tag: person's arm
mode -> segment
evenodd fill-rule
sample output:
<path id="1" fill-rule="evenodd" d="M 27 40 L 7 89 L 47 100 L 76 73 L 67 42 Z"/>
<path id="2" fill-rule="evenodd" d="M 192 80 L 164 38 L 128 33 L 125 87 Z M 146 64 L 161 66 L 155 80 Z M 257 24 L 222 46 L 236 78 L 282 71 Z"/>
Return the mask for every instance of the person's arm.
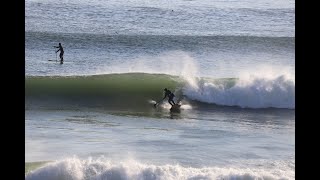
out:
<path id="1" fill-rule="evenodd" d="M 163 99 L 165 99 L 167 97 L 167 93 L 165 93 L 165 95 Z"/>
<path id="2" fill-rule="evenodd" d="M 56 53 L 61 50 L 59 49 L 56 51 Z"/>

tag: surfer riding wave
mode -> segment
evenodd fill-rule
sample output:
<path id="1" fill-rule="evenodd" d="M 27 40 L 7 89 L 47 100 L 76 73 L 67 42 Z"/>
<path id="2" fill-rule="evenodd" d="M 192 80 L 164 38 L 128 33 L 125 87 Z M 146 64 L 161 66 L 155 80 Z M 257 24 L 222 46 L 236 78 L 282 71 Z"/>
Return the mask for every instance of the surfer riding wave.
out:
<path id="1" fill-rule="evenodd" d="M 171 106 L 175 105 L 175 103 L 173 99 L 175 95 L 169 90 L 166 88 L 163 90 L 165 91 L 165 95 L 163 99 L 163 100 L 167 97 L 168 97 L 168 101 Z"/>

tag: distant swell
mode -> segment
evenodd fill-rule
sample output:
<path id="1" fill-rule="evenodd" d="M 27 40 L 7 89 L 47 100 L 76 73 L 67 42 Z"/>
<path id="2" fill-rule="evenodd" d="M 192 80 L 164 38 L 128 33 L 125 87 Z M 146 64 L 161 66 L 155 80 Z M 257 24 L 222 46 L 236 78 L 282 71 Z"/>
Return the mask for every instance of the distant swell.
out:
<path id="1" fill-rule="evenodd" d="M 225 180 L 246 179 L 250 180 L 259 179 L 268 179 L 266 180 L 280 179 L 284 180 L 289 179 L 294 179 L 294 170 L 290 169 L 290 166 L 285 164 L 279 165 L 270 169 L 230 167 L 205 167 L 201 168 L 183 167 L 179 165 L 163 165 L 159 166 L 150 164 L 143 164 L 134 160 L 129 160 L 121 162 L 113 162 L 104 158 L 94 159 L 89 158 L 84 160 L 76 158 L 68 158 L 63 160 L 49 163 L 26 174 L 25 180 L 89 180 L 166 180 Z"/>
<path id="2" fill-rule="evenodd" d="M 83 76 L 71 76 L 63 77 L 59 76 L 51 77 L 43 76 L 26 77 L 26 108 L 33 102 L 39 102 L 49 106 L 55 104 L 59 106 L 68 104 L 77 105 L 81 105 L 87 107 L 93 107 L 100 106 L 114 108 L 136 108 L 145 109 L 150 106 L 150 102 L 155 102 L 160 101 L 163 97 L 163 88 L 167 87 L 175 92 L 177 101 L 181 100 L 193 104 L 201 103 L 228 106 L 236 106 L 244 108 L 278 108 L 295 109 L 295 81 L 284 75 L 276 76 L 270 78 L 262 77 L 240 78 L 222 78 L 218 79 L 208 78 L 190 78 L 160 74 L 132 73 L 126 73 L 122 74 L 114 74 Z"/>
<path id="3" fill-rule="evenodd" d="M 174 50 L 181 50 L 186 51 L 202 49 L 202 51 L 208 49 L 224 51 L 230 50 L 243 52 L 249 50 L 255 52 L 259 49 L 262 49 L 266 52 L 273 52 L 276 50 L 284 50 L 291 53 L 295 46 L 295 37 L 285 37 L 251 36 L 246 35 L 242 36 L 238 35 L 236 36 L 220 35 L 207 36 L 176 35 L 112 35 L 85 33 L 61 33 L 43 32 L 25 31 L 25 37 L 26 48 L 31 50 L 34 49 L 42 49 L 46 52 L 52 50 L 48 46 L 47 42 L 54 42 L 58 39 L 64 39 L 65 42 L 69 42 L 71 47 L 76 49 L 72 51 L 78 51 L 84 47 L 92 49 L 97 48 L 112 47 L 118 49 L 125 47 L 139 47 L 143 49 L 152 49 L 157 50 L 161 49 Z"/>

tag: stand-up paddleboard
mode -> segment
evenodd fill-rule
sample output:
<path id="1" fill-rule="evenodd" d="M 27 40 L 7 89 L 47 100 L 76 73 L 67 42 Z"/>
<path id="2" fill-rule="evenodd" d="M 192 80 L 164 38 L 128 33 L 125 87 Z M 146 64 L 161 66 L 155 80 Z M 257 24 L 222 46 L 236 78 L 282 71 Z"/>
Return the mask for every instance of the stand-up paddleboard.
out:
<path id="1" fill-rule="evenodd" d="M 179 104 L 175 104 L 170 108 L 170 112 L 180 112 L 180 109 L 181 105 Z"/>
<path id="2" fill-rule="evenodd" d="M 49 60 L 47 61 L 60 62 L 60 64 L 63 64 L 63 61 L 58 60 L 60 61 L 56 60 Z"/>
<path id="3" fill-rule="evenodd" d="M 180 113 L 180 109 L 181 105 L 178 101 L 178 103 L 173 105 L 172 107 L 171 105 L 170 112 L 175 112 Z M 160 102 L 157 102 L 154 104 L 153 105 L 155 109 L 159 103 Z M 151 102 L 153 103 L 156 102 L 152 100 Z"/>

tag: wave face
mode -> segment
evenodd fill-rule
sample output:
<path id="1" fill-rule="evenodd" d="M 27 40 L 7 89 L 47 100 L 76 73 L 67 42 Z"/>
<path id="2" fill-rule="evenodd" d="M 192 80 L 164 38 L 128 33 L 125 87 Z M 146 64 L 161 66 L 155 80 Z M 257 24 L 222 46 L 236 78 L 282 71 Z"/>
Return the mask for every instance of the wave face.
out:
<path id="1" fill-rule="evenodd" d="M 65 105 L 69 104 L 78 105 L 84 105 L 88 107 L 105 106 L 117 108 L 123 107 L 124 108 L 144 108 L 151 105 L 146 102 L 155 98 L 160 100 L 162 97 L 162 92 L 164 88 L 175 89 L 177 84 L 173 76 L 152 74 L 134 73 L 128 73 L 126 74 L 92 75 L 93 76 L 68 76 L 60 77 L 62 76 L 40 77 L 41 76 L 33 77 L 26 77 L 26 89 L 25 93 L 27 102 L 34 101 L 45 103 L 48 105 L 56 103 L 59 105 Z"/>
<path id="2" fill-rule="evenodd" d="M 49 163 L 40 168 L 37 169 L 26 174 L 25 179 L 28 180 L 44 180 L 42 179 L 51 180 L 85 180 L 89 179 L 100 180 L 165 180 L 209 180 L 214 179 L 221 180 L 244 179 L 270 179 L 268 180 L 277 179 L 294 179 L 294 170 L 289 170 L 291 166 L 284 163 L 278 163 L 274 164 L 272 169 L 249 168 L 229 167 L 205 167 L 201 168 L 183 167 L 179 165 L 163 165 L 161 166 L 145 164 L 133 160 L 129 160 L 121 162 L 114 162 L 103 158 L 93 159 L 91 158 L 84 160 L 77 158 L 68 158 L 66 159 Z"/>
<path id="3" fill-rule="evenodd" d="M 143 109 L 150 106 L 150 101 L 160 101 L 163 96 L 163 90 L 165 87 L 172 90 L 176 95 L 176 100 L 191 104 L 211 104 L 229 106 L 237 106 L 245 108 L 280 108 L 295 109 L 295 81 L 283 75 L 277 76 L 271 78 L 261 77 L 237 78 L 221 78 L 217 79 L 211 78 L 197 78 L 173 76 L 162 74 L 130 73 L 124 74 L 114 74 L 83 76 L 56 76 L 48 77 L 34 76 L 26 78 L 26 100 L 27 104 L 30 102 L 39 101 L 48 105 L 56 103 L 61 104 L 61 100 L 63 104 L 84 105 L 87 107 L 93 107 L 100 106 L 112 108 L 137 108 Z"/>

